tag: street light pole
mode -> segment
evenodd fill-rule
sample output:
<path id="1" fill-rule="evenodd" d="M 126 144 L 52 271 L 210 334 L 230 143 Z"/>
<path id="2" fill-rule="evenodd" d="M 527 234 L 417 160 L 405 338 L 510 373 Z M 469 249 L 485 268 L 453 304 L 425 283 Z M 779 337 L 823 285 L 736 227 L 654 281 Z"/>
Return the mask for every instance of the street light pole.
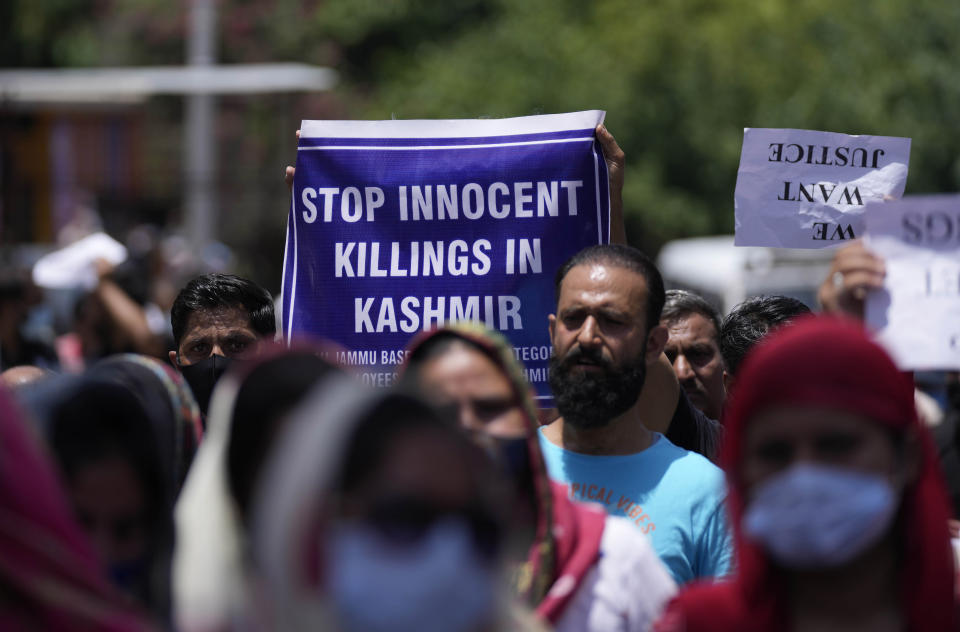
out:
<path id="1" fill-rule="evenodd" d="M 215 231 L 217 212 L 217 193 L 216 189 L 217 159 L 215 140 L 215 117 L 216 97 L 210 93 L 195 93 L 187 97 L 187 107 L 184 143 L 184 179 L 186 186 L 185 208 L 186 212 L 185 225 L 195 253 L 199 255 L 206 244 L 216 238 Z M 189 7 L 189 28 L 187 42 L 187 64 L 191 69 L 214 65 L 216 52 L 216 0 L 191 0 Z"/>

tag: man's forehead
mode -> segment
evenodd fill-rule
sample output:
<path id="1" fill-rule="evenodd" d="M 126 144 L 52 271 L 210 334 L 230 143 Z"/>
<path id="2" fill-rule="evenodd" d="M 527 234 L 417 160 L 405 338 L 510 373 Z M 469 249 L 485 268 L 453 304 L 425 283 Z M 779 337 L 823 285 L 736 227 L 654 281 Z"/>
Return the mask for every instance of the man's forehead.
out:
<path id="1" fill-rule="evenodd" d="M 248 312 L 240 306 L 220 306 L 212 308 L 201 308 L 191 313 L 187 321 L 185 336 L 209 333 L 216 331 L 245 330 L 252 334 L 256 335 L 252 327 Z"/>
<path id="2" fill-rule="evenodd" d="M 612 298 L 623 298 L 627 300 L 634 297 L 645 303 L 648 291 L 646 280 L 640 272 L 609 262 L 599 261 L 580 264 L 570 269 L 561 282 L 559 301 L 574 298 L 571 293 L 588 292 L 594 292 L 606 294 Z"/>
<path id="3" fill-rule="evenodd" d="M 686 312 L 668 320 L 663 321 L 667 328 L 671 338 L 679 336 L 687 337 L 693 339 L 703 338 L 716 341 L 719 337 L 719 333 L 711 319 L 698 312 Z"/>

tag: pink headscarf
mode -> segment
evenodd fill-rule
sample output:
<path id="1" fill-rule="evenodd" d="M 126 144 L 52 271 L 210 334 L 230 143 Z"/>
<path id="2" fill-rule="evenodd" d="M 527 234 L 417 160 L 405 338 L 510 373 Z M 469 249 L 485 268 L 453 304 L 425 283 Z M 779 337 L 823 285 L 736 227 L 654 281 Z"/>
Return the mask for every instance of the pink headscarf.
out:
<path id="1" fill-rule="evenodd" d="M 126 631 L 150 629 L 137 612 L 108 585 L 93 550 L 74 521 L 64 494 L 48 460 L 24 424 L 8 393 L 0 387 L 0 582 L 14 594 L 0 606 L 0 630 L 93 630 Z"/>

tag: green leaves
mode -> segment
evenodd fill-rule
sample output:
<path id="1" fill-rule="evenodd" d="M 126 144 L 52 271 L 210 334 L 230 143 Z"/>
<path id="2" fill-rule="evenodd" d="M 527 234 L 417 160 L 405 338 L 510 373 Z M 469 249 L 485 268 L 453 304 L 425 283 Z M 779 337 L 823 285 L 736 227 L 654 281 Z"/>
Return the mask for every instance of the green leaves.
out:
<path id="1" fill-rule="evenodd" d="M 960 52 L 960 3 L 940 0 L 670 0 L 522 0 L 233 0 L 219 5 L 219 59 L 224 62 L 298 61 L 335 66 L 344 78 L 335 95 L 338 109 L 355 118 L 503 117 L 597 108 L 608 110 L 607 125 L 627 154 L 626 211 L 632 241 L 652 250 L 669 238 L 733 230 L 733 194 L 743 127 L 793 127 L 914 138 L 908 192 L 960 191 L 960 74 L 956 70 Z M 95 1 L 89 0 L 12 0 L 0 4 L 0 51 L 6 66 L 66 66 L 182 63 L 185 6 L 158 0 Z M 277 134 L 266 123 L 263 135 Z"/>
<path id="2" fill-rule="evenodd" d="M 666 3 L 607 0 L 598 2 L 463 0 L 456 2 L 330 0 L 318 12 L 346 59 L 347 89 L 361 97 L 357 117 L 390 118 L 510 116 L 593 108 L 607 109 L 607 124 L 627 154 L 626 212 L 632 240 L 652 249 L 668 238 L 732 230 L 733 191 L 744 126 L 793 127 L 914 137 L 909 191 L 947 191 L 959 188 L 958 174 L 960 91 L 957 73 L 951 69 L 960 52 L 958 40 L 950 35 L 960 24 L 960 5 L 932 0 L 838 3 L 833 0 L 733 0 L 723 3 L 683 0 Z"/>

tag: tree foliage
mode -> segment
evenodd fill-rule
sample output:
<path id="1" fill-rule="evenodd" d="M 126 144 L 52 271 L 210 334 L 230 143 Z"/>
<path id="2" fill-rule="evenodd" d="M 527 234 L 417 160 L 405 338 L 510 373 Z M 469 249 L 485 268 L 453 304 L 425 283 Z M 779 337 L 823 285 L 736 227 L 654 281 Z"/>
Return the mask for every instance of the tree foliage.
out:
<path id="1" fill-rule="evenodd" d="M 960 135 L 960 83 L 955 60 L 960 58 L 960 4 L 934 0 L 838 1 L 828 0 L 731 0 L 721 3 L 698 0 L 659 2 L 555 0 L 452 0 L 444 3 L 424 0 L 329 0 L 317 9 L 314 25 L 341 50 L 354 115 L 367 118 L 498 117 L 598 108 L 607 110 L 607 125 L 628 155 L 626 205 L 631 240 L 653 250 L 668 238 L 732 231 L 734 187 L 743 127 L 787 127 L 913 137 L 909 192 L 956 191 L 960 177 Z"/>
<path id="2" fill-rule="evenodd" d="M 607 124 L 627 154 L 626 209 L 631 240 L 652 251 L 669 238 L 732 231 L 733 195 L 743 127 L 792 127 L 853 133 L 910 136 L 913 140 L 908 192 L 955 192 L 960 178 L 960 80 L 955 60 L 960 59 L 960 3 L 937 0 L 740 0 L 712 1 L 542 0 L 233 0 L 219 3 L 220 43 L 218 57 L 223 62 L 299 61 L 336 67 L 346 79 L 324 111 L 297 111 L 306 118 L 338 111 L 351 118 L 503 117 L 598 108 L 607 110 Z M 150 0 L 44 0 L 11 0 L 0 5 L 0 45 L 5 66 L 182 64 L 187 4 Z M 276 127 L 265 124 L 248 129 L 247 135 L 276 134 Z M 262 165 L 272 175 L 277 165 Z"/>

